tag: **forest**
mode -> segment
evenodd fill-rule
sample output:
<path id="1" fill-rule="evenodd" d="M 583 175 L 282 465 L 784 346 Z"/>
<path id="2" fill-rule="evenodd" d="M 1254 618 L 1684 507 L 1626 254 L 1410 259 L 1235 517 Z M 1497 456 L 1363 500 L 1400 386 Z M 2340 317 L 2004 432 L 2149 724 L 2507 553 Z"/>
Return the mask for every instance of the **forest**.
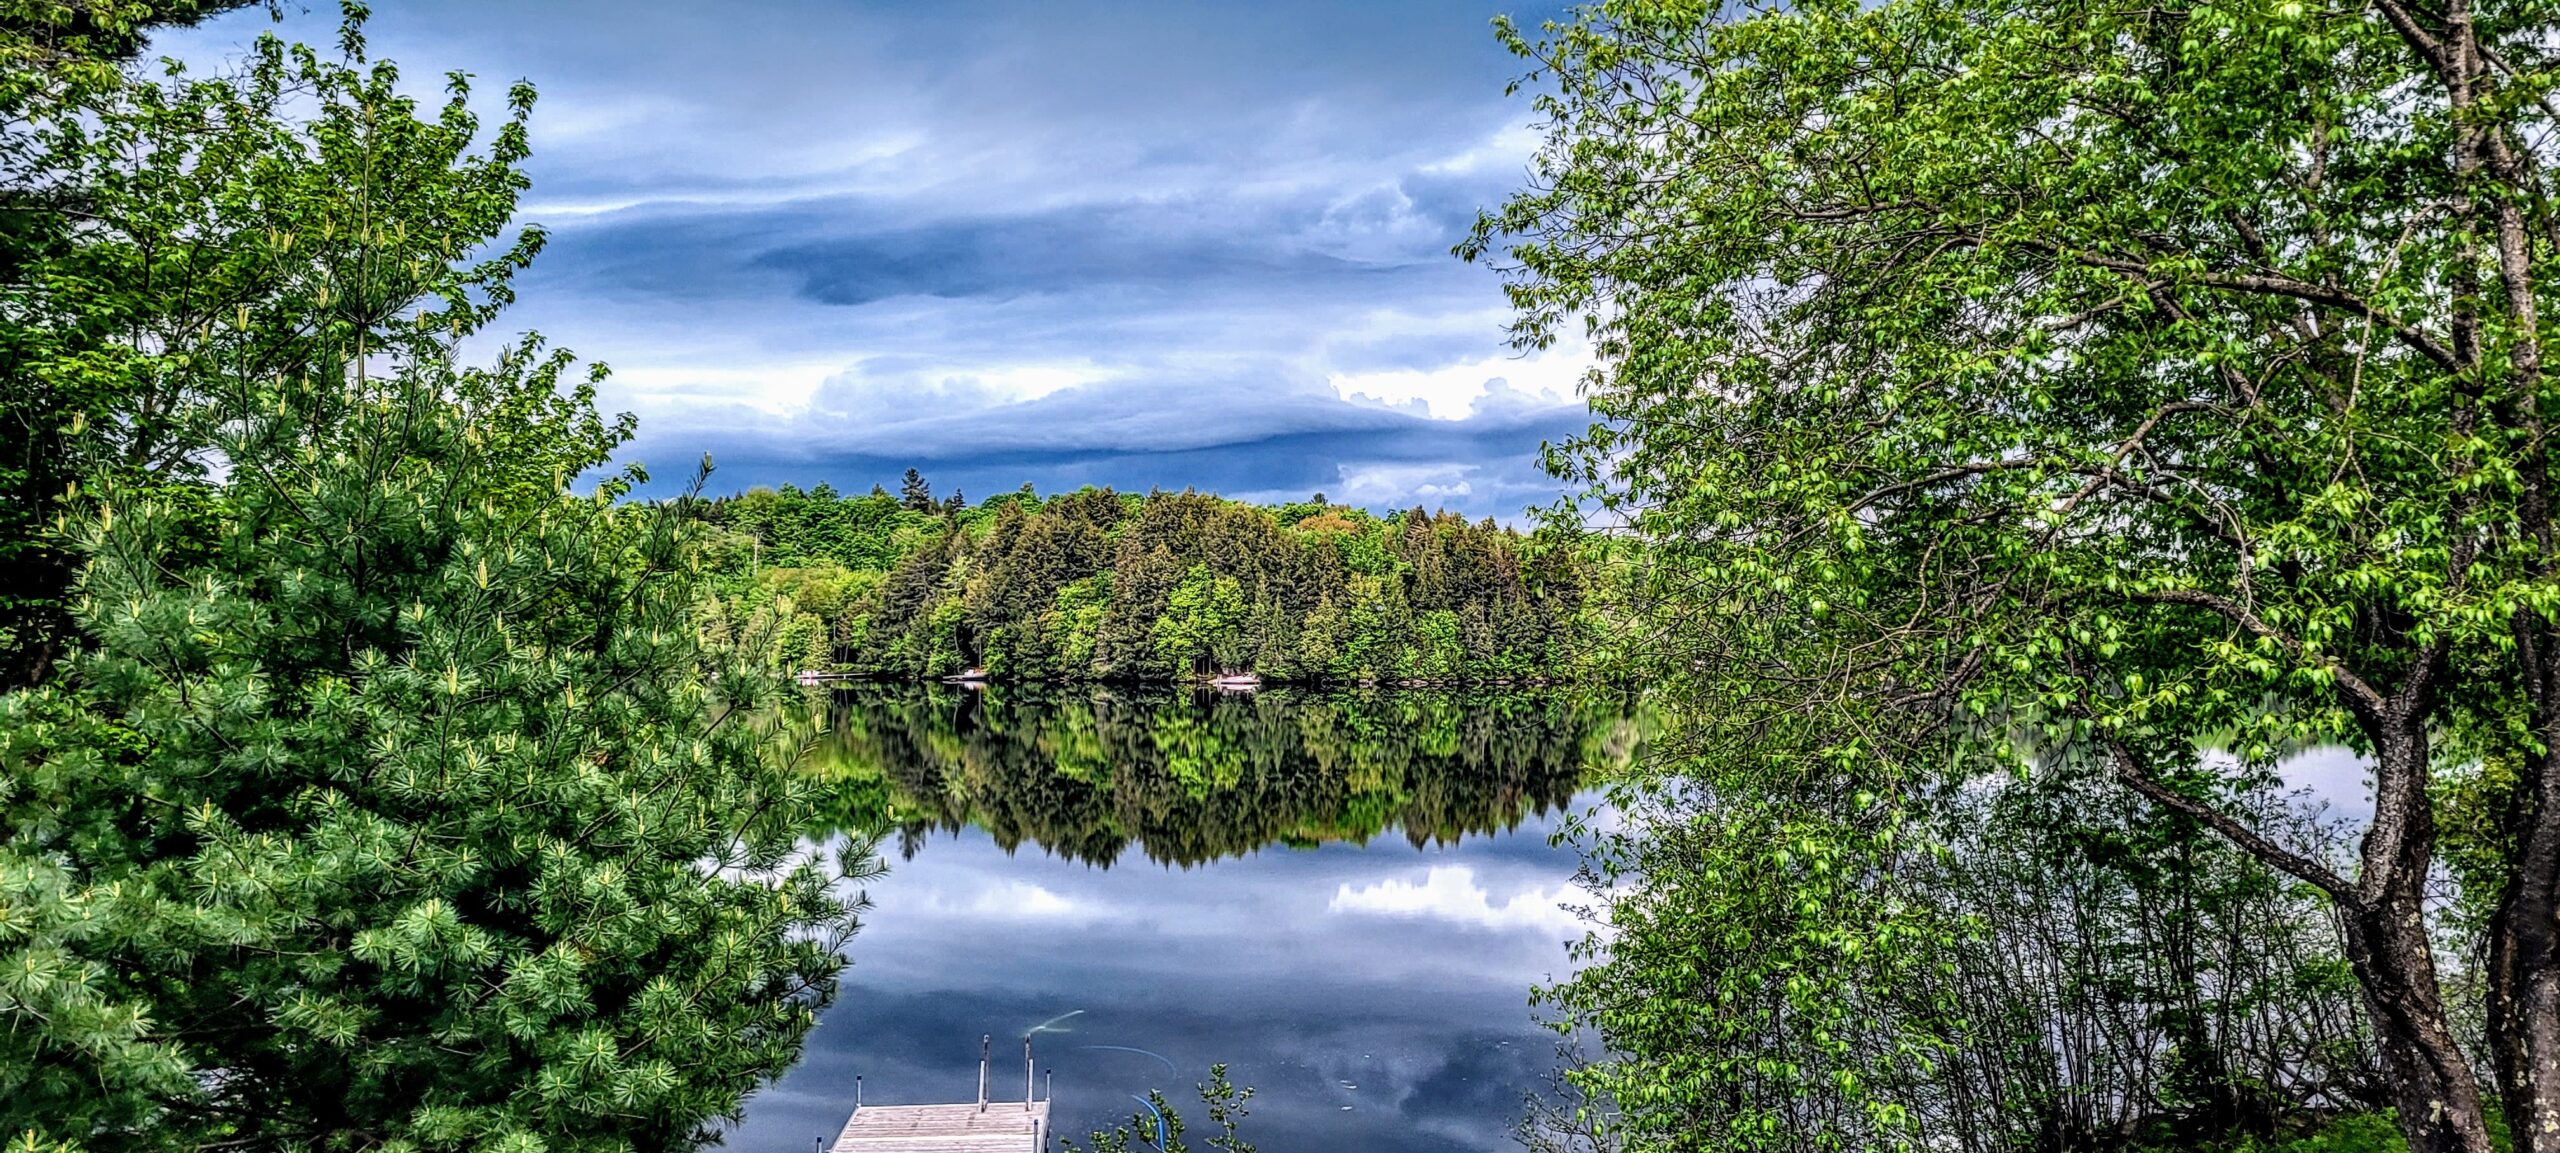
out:
<path id="1" fill-rule="evenodd" d="M 958 491 L 937 500 L 924 477 L 909 469 L 899 494 L 840 495 L 830 487 L 761 489 L 705 502 L 699 516 L 714 529 L 703 547 L 714 596 L 702 604 L 702 629 L 715 640 L 750 635 L 774 651 L 778 667 L 888 678 L 937 678 L 977 668 L 996 681 L 1163 681 L 1245 671 L 1271 682 L 1358 684 L 1530 683 L 1562 675 L 1587 627 L 1580 553 L 1493 524 L 1418 508 L 1382 517 L 1323 499 L 1263 507 L 1189 491 L 1137 494 L 1090 488 L 1044 498 L 1026 488 L 969 505 Z"/>

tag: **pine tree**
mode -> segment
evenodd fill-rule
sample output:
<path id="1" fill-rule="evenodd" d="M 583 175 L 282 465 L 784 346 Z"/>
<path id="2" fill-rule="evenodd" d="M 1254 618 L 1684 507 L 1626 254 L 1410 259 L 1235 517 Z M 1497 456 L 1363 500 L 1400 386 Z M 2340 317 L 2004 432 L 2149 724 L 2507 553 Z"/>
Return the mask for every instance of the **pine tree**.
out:
<path id="1" fill-rule="evenodd" d="M 368 65 L 351 22 L 346 66 L 264 45 L 241 83 L 185 91 L 218 112 L 245 168 L 166 156 L 174 212 L 255 207 L 296 243 L 340 246 L 306 267 L 292 294 L 227 311 L 225 343 L 187 356 L 187 404 L 228 475 L 178 487 L 102 475 L 76 535 L 78 652 L 47 684 L 0 698 L 0 1133 L 18 1148 L 668 1150 L 698 1146 L 756 1084 L 789 1064 L 833 983 L 857 909 L 836 868 L 805 859 L 798 833 L 817 798 L 781 748 L 735 721 L 772 705 L 773 681 L 705 646 L 684 510 L 621 503 L 628 481 L 576 498 L 563 486 L 626 443 L 630 426 L 593 411 L 593 382 L 531 338 L 503 347 L 489 368 L 453 369 L 458 342 L 494 314 L 495 301 L 414 297 L 415 254 L 479 248 L 478 222 L 512 207 L 525 101 L 473 178 L 437 176 L 478 133 L 462 93 L 438 119 L 418 120 L 390 68 Z M 290 90 L 316 120 L 304 137 L 256 96 Z M 91 127 L 109 140 L 173 119 L 164 111 Z M 350 205 L 376 213 L 372 231 L 351 227 Z"/>
<path id="2" fill-rule="evenodd" d="M 114 3 L 0 5 L 0 123 L 6 123 L 0 218 L 0 690 L 38 682 L 73 643 L 66 593 L 78 563 L 59 529 L 112 474 L 117 483 L 186 485 L 201 478 L 210 441 L 208 367 L 254 361 L 271 372 L 305 360 L 320 332 L 362 331 L 376 350 L 396 345 L 419 327 L 408 304 L 427 297 L 433 328 L 475 327 L 541 238 L 502 236 L 516 200 L 530 88 L 508 94 L 509 117 L 486 134 L 462 91 L 433 116 L 396 97 L 397 76 L 294 61 L 272 36 L 259 40 L 241 77 L 211 80 L 180 75 L 155 84 L 129 62 L 150 30 L 242 5 L 233 0 L 120 0 Z M 317 124 L 293 125 L 284 109 L 306 99 L 318 107 Z"/>
<path id="3" fill-rule="evenodd" d="M 903 476 L 899 497 L 905 508 L 920 512 L 933 512 L 937 506 L 929 486 L 919 470 L 911 467 L 906 470 Z"/>
<path id="4" fill-rule="evenodd" d="M 809 785 L 765 742 L 720 717 L 767 706 L 771 679 L 744 668 L 704 670 L 680 526 L 672 513 L 560 493 L 556 461 L 515 452 L 513 406 L 456 403 L 453 383 L 407 378 L 346 400 L 288 407 L 331 414 L 257 421 L 225 451 L 245 475 L 294 479 L 229 487 L 213 555 L 190 566 L 176 508 L 110 503 L 87 537 L 82 626 L 96 642 L 60 683 L 0 705 L 7 842 L 0 875 L 48 893 L 48 907 L 107 914 L 18 949 L 72 975 L 52 997 L 82 1012 L 6 1011 L 0 1126 L 96 1142 L 93 1126 L 142 1128 L 172 1144 L 379 1141 L 646 1150 L 685 1147 L 793 1056 L 840 964 L 832 948 L 854 918 L 826 871 L 794 860 Z M 601 460 L 609 441 L 589 441 L 564 459 Z"/>

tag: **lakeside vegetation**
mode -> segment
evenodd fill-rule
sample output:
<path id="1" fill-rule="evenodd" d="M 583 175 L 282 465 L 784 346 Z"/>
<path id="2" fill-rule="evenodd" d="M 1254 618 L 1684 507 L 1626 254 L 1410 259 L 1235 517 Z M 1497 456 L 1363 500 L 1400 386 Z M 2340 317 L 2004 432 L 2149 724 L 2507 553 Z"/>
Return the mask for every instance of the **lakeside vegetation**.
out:
<path id="1" fill-rule="evenodd" d="M 1476 831 L 1570 795 L 1573 767 L 1609 763 L 1610 810 L 1570 824 L 1597 924 L 1540 1002 L 1568 1042 L 1565 1106 L 1529 1117 L 1533 1145 L 1588 1150 L 2253 1149 L 2548 1153 L 2560 1148 L 2560 550 L 2540 331 L 2554 307 L 2560 13 L 2520 6 L 1806 0 L 1766 9 L 1611 1 L 1507 41 L 1538 73 L 1539 178 L 1459 247 L 1506 273 L 1524 347 L 1592 336 L 1594 430 L 1550 459 L 1579 494 L 1534 535 L 1456 516 L 1160 493 L 839 493 L 822 486 L 644 503 L 636 468 L 572 492 L 628 446 L 633 425 L 595 409 L 601 371 L 497 325 L 543 235 L 515 223 L 533 96 L 519 87 L 484 124 L 467 82 L 423 106 L 365 49 L 359 8 L 332 50 L 261 41 L 234 76 L 163 76 L 133 61 L 146 36 L 228 4 L 0 5 L 0 416 L 0 1131 L 18 1151 L 636 1152 L 698 1148 L 798 1051 L 836 983 L 875 863 L 867 836 L 820 860 L 806 834 L 885 818 L 912 836 L 965 822 L 1087 862 L 1202 863 L 1253 845 Z M 1501 696 L 1479 710 L 1365 694 L 1146 704 L 1092 688 L 1244 671 L 1319 686 L 1591 680 L 1640 685 L 1664 729 L 1640 757 L 1586 702 Z M 812 757 L 781 672 L 927 680 L 968 670 L 1068 690 L 858 697 Z M 2348 820 L 2283 784 L 2306 751 L 2360 757 L 2374 807 Z M 1220 1080 L 1208 1097 L 1219 1140 L 1244 1093 Z"/>
<path id="2" fill-rule="evenodd" d="M 0 1139 L 19 1153 L 308 1150 L 659 1151 L 706 1145 L 749 1092 L 791 1064 L 835 986 L 872 862 L 860 837 L 838 855 L 808 852 L 800 834 L 823 793 L 783 743 L 728 720 L 777 708 L 781 686 L 764 670 L 696 640 L 695 529 L 682 509 L 626 502 L 636 469 L 577 495 L 567 481 L 614 458 L 633 425 L 596 412 L 593 372 L 533 338 L 492 331 L 543 235 L 514 225 L 533 92 L 520 86 L 493 104 L 456 75 L 440 103 L 420 105 L 391 64 L 367 58 L 360 8 L 329 51 L 261 39 L 234 73 L 208 78 L 130 64 L 146 32 L 236 4 L 0 4 L 0 388 L 0 1000 Z"/>
<path id="3" fill-rule="evenodd" d="M 1090 488 L 1044 498 L 1026 489 L 968 506 L 957 492 L 940 500 L 913 469 L 898 494 L 841 495 L 828 487 L 760 489 L 706 503 L 700 515 L 718 530 L 704 544 L 716 594 L 702 603 L 702 628 L 717 643 L 745 632 L 772 636 L 779 667 L 889 678 L 937 678 L 977 668 L 996 681 L 1169 681 L 1246 671 L 1272 682 L 1457 684 L 1542 681 L 1570 668 L 1590 623 L 1583 611 L 1584 566 L 1574 551 L 1493 524 L 1419 509 L 1382 517 L 1323 499 L 1264 507 L 1188 491 L 1127 494 Z"/>
<path id="4" fill-rule="evenodd" d="M 1186 691 L 993 688 L 980 692 L 929 686 L 853 684 L 830 695 L 826 733 L 808 760 L 819 777 L 847 792 L 857 828 L 887 828 L 909 858 L 931 832 L 981 828 L 1008 852 L 1028 844 L 1058 856 L 1108 868 L 1133 850 L 1149 862 L 1190 867 L 1275 846 L 1308 847 L 1336 841 L 1365 842 L 1394 829 L 1417 847 L 1510 829 L 1529 817 L 1562 813 L 1583 783 L 1624 765 L 1636 752 L 1641 730 L 1619 702 L 1570 691 L 1297 691 L 1202 695 Z"/>
<path id="5" fill-rule="evenodd" d="M 2541 1153 L 2560 1148 L 2560 535 L 2549 429 L 2560 405 L 2545 359 L 2560 242 L 2553 152 L 2560 13 L 2535 4 L 1808 1 L 1769 5 L 1605 2 L 1538 29 L 1503 24 L 1545 132 L 1533 179 L 1459 247 L 1505 271 L 1523 347 L 1587 338 L 1598 351 L 1591 433 L 1554 455 L 1584 517 L 1632 545 L 1598 592 L 1619 626 L 1608 659 L 1653 689 L 1668 726 L 1619 823 L 1588 834 L 1608 928 L 1547 996 L 1562 1025 L 1591 1031 L 1558 1140 L 1610 1149 L 2093 1149 L 2367 1144 L 2381 1120 L 2420 1153 Z M 2278 785 L 2303 752 L 2351 752 L 2372 802 L 2342 829 L 2312 818 Z"/>

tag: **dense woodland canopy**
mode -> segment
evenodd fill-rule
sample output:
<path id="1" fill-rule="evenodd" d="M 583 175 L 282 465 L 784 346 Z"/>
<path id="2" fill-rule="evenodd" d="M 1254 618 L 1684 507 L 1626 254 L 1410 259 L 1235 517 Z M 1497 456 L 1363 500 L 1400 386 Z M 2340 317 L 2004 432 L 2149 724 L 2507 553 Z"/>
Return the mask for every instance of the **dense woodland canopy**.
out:
<path id="1" fill-rule="evenodd" d="M 1315 499 L 1265 508 L 1188 491 L 1129 494 L 1090 488 L 1042 499 L 1027 488 L 966 506 L 956 494 L 939 501 L 913 469 L 899 494 L 840 495 L 828 487 L 764 489 L 709 502 L 701 515 L 719 529 L 705 554 L 722 595 L 704 605 L 704 626 L 713 637 L 778 627 L 785 667 L 893 677 L 944 676 L 979 666 L 993 679 L 1157 681 L 1246 670 L 1273 681 L 1462 683 L 1543 680 L 1566 668 L 1584 630 L 1582 565 L 1574 553 L 1495 525 L 1417 509 L 1384 517 Z"/>

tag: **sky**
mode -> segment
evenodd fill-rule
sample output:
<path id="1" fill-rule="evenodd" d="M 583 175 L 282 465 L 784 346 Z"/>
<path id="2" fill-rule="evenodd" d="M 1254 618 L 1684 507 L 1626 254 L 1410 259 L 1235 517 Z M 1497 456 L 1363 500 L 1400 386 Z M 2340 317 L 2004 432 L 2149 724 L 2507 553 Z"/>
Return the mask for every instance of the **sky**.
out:
<path id="1" fill-rule="evenodd" d="M 1504 92 L 1526 69 L 1491 33 L 1497 12 L 1531 24 L 1557 13 L 1504 0 L 1209 3 L 680 3 L 661 0 L 383 0 L 369 28 L 373 48 L 431 93 L 449 69 L 470 72 L 491 106 L 518 77 L 540 89 L 523 214 L 551 235 L 508 320 L 615 368 L 603 403 L 642 420 L 631 454 L 664 480 L 713 455 L 715 492 L 783 482 L 862 490 L 917 466 L 939 490 L 1195 487 L 1255 501 L 1327 496 L 1381 510 L 1418 504 L 1510 519 L 1558 491 L 1537 465 L 1538 447 L 1586 425 L 1575 388 L 1588 351 L 1568 344 L 1525 358 L 1508 348 L 1499 274 L 1449 255 L 1475 215 L 1524 183 L 1536 137 L 1528 97 Z M 253 10 L 164 37 L 154 49 L 211 68 L 273 24 Z M 333 38 L 335 6 L 290 10 L 281 34 L 319 44 Z"/>

